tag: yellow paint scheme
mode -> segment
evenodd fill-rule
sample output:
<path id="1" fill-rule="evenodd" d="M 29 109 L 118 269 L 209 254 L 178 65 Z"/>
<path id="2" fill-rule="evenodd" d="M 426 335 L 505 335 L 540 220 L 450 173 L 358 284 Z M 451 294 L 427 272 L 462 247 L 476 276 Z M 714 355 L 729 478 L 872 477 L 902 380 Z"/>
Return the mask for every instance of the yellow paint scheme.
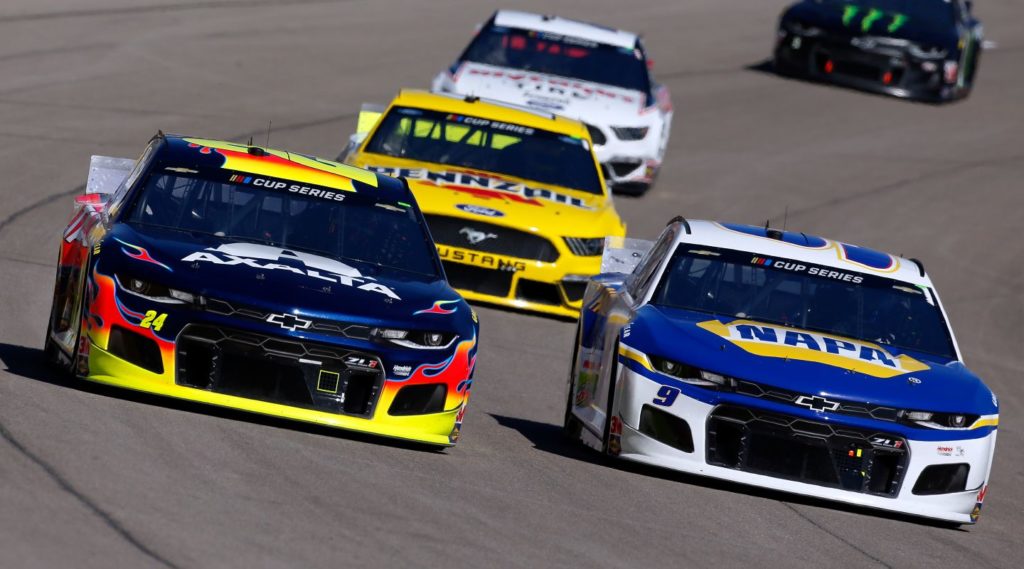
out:
<path id="1" fill-rule="evenodd" d="M 493 260 L 488 264 L 470 261 L 471 255 L 482 256 L 479 251 L 447 245 L 437 245 L 442 258 L 448 263 L 462 263 L 489 269 L 499 262 L 516 268 L 507 296 L 499 296 L 463 289 L 458 290 L 468 300 L 490 303 L 554 315 L 574 318 L 579 315 L 581 299 L 571 302 L 560 287 L 561 305 L 553 305 L 515 298 L 521 279 L 559 285 L 566 276 L 588 277 L 600 271 L 601 256 L 575 256 L 568 247 L 562 237 L 595 238 L 625 235 L 626 229 L 605 186 L 598 162 L 594 157 L 594 166 L 600 178 L 602 194 L 595 194 L 498 174 L 492 175 L 502 180 L 556 193 L 578 201 L 578 206 L 547 199 L 532 200 L 538 203 L 527 203 L 518 196 L 484 195 L 471 189 L 452 189 L 427 180 L 407 177 L 423 214 L 459 218 L 471 222 L 499 225 L 536 234 L 545 238 L 557 249 L 559 256 L 554 263 L 488 254 Z M 394 106 L 417 108 L 476 117 L 539 129 L 585 140 L 592 145 L 587 128 L 578 121 L 480 101 L 469 102 L 459 98 L 417 91 L 402 91 L 390 104 L 383 116 Z M 451 165 L 429 163 L 366 152 L 365 148 L 379 125 L 375 124 L 359 147 L 346 158 L 346 162 L 361 167 L 440 172 L 467 172 Z M 464 211 L 456 206 L 477 206 L 502 211 L 502 217 L 485 217 Z"/>
<path id="2" fill-rule="evenodd" d="M 99 348 L 96 343 L 92 343 L 89 352 L 89 375 L 85 376 L 85 380 L 127 389 L 281 418 L 376 435 L 416 441 L 433 445 L 452 446 L 449 436 L 455 426 L 461 406 L 444 412 L 425 415 L 391 416 L 386 411 L 390 403 L 382 396 L 372 418 L 368 419 L 325 412 L 228 395 L 175 384 L 173 370 L 162 374 L 153 373 L 125 361 Z M 165 360 L 174 356 L 167 354 Z"/>
<path id="3" fill-rule="evenodd" d="M 185 142 L 220 151 L 225 157 L 224 169 L 303 182 L 345 191 L 355 191 L 350 181 L 355 180 L 372 187 L 378 187 L 377 178 L 373 173 L 343 164 L 311 158 L 297 154 L 271 149 L 264 149 L 267 154 L 281 160 L 269 160 L 264 157 L 257 157 L 247 154 L 248 146 L 240 144 L 208 139 L 185 138 Z"/>

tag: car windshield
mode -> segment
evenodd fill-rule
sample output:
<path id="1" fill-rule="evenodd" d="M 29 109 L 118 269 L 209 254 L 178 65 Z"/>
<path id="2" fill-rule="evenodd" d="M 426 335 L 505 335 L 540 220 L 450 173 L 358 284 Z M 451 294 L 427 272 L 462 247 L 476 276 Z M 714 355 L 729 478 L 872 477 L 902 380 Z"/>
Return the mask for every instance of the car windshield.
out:
<path id="1" fill-rule="evenodd" d="M 519 125 L 470 116 L 403 107 L 393 107 L 387 114 L 366 147 L 367 152 L 496 173 L 601 195 L 602 189 L 596 163 L 589 145 L 586 140 Z"/>
<path id="2" fill-rule="evenodd" d="M 955 22 L 955 0 L 823 0 L 828 4 L 834 6 L 837 11 L 841 12 L 844 25 L 851 27 L 855 26 L 862 31 L 867 32 L 888 31 L 894 33 L 904 26 L 910 24 L 926 27 L 952 27 Z"/>
<path id="3" fill-rule="evenodd" d="M 640 49 L 617 47 L 572 37 L 536 31 L 496 26 L 491 25 L 481 30 L 463 54 L 460 60 L 555 75 L 639 91 L 646 94 L 650 92 L 649 78 L 644 55 Z"/>
<path id="4" fill-rule="evenodd" d="M 252 242 L 319 254 L 330 258 L 359 261 L 380 267 L 416 273 L 435 277 L 439 275 L 432 244 L 419 215 L 412 204 L 399 203 L 391 204 L 351 192 L 313 187 L 288 181 L 217 172 L 203 177 L 157 173 L 150 176 L 126 219 L 131 223 Z M 231 183 L 232 178 L 243 183 Z"/>
<path id="5" fill-rule="evenodd" d="M 930 354 L 949 359 L 957 358 L 945 320 L 931 289 L 886 278 L 790 260 L 762 257 L 750 253 L 682 244 L 677 249 L 652 298 L 652 304 L 727 317 L 748 319 L 837 335 Z"/>

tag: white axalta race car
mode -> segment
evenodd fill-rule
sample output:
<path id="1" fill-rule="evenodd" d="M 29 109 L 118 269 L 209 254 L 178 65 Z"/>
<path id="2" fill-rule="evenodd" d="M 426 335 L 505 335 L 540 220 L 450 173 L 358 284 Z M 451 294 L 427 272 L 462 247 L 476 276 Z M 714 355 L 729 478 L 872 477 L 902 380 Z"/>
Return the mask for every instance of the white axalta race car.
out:
<path id="1" fill-rule="evenodd" d="M 458 60 L 434 79 L 432 90 L 478 96 L 532 107 L 577 119 L 587 124 L 609 186 L 619 193 L 642 194 L 651 186 L 661 165 L 668 140 L 673 111 L 668 89 L 654 81 L 644 47 L 636 34 L 563 18 L 516 11 L 499 10 L 484 24 Z"/>
<path id="2" fill-rule="evenodd" d="M 990 389 L 966 368 L 939 299 L 920 262 L 800 233 L 676 218 L 655 243 L 610 238 L 605 250 L 603 273 L 590 281 L 584 298 L 571 369 L 565 419 L 566 434 L 594 448 L 620 458 L 714 478 L 960 524 L 976 522 L 987 490 L 998 425 L 998 401 Z"/>

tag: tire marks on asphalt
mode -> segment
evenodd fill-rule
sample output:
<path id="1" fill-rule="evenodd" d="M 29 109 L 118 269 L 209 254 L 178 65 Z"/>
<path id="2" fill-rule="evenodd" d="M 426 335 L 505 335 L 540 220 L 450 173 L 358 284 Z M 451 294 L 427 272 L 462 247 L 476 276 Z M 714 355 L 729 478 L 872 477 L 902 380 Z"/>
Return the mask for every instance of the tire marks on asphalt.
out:
<path id="1" fill-rule="evenodd" d="M 0 437 L 21 454 L 37 466 L 64 491 L 97 517 L 107 526 L 136 550 L 161 565 L 170 569 L 177 569 L 178 566 L 151 549 L 113 517 L 110 513 L 101 507 L 80 491 L 73 485 L 53 466 L 34 453 L 17 439 L 4 425 L 0 422 Z"/>

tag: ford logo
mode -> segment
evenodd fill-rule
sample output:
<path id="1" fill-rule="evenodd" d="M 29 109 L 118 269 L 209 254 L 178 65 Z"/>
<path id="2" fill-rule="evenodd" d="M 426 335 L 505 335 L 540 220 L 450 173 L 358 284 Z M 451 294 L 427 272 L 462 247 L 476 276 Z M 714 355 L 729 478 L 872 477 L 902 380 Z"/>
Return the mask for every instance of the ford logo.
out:
<path id="1" fill-rule="evenodd" d="M 505 215 L 503 212 L 493 209 L 481 206 L 470 204 L 458 204 L 455 208 L 468 213 L 489 217 L 502 217 Z"/>

